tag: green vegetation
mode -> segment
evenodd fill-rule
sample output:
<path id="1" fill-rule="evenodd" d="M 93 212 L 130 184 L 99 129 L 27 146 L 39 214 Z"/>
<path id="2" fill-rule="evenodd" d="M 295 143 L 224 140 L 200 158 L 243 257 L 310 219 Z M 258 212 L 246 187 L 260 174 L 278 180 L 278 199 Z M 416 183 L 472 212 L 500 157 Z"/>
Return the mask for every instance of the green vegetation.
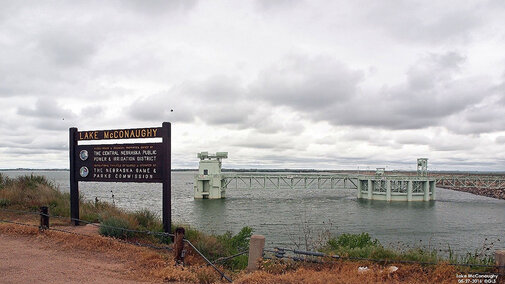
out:
<path id="1" fill-rule="evenodd" d="M 328 240 L 328 245 L 332 248 L 345 248 L 349 249 L 369 247 L 376 247 L 381 245 L 377 239 L 372 240 L 368 233 L 354 234 L 348 234 L 346 233 L 341 235 L 337 238 L 333 237 Z"/>
<path id="2" fill-rule="evenodd" d="M 104 225 L 99 228 L 99 233 L 102 235 L 122 239 L 127 239 L 133 237 L 134 235 L 132 231 L 130 231 L 130 225 L 127 220 L 116 217 L 111 217 L 105 220 L 100 224 Z"/>
<path id="3" fill-rule="evenodd" d="M 146 209 L 133 212 L 128 212 L 106 202 L 86 201 L 80 196 L 80 219 L 90 222 L 103 224 L 98 231 L 101 235 L 122 239 L 129 239 L 140 240 L 153 243 L 170 243 L 170 238 L 161 235 L 132 232 L 127 230 L 163 232 L 163 227 L 160 217 L 154 213 Z M 50 215 L 54 215 L 66 217 L 70 217 L 70 193 L 63 193 L 54 185 L 44 177 L 35 175 L 23 176 L 12 179 L 0 173 L 0 208 L 6 208 L 31 211 L 38 211 L 41 206 L 48 206 Z M 186 225 L 178 225 L 185 228 L 186 238 L 190 241 L 207 257 L 212 260 L 232 255 L 247 249 L 250 238 L 252 234 L 252 228 L 244 227 L 238 234 L 234 235 L 230 232 L 220 235 L 209 235 L 193 229 Z M 230 269 L 244 269 L 247 265 L 247 254 L 222 263 Z"/>
<path id="4" fill-rule="evenodd" d="M 343 257 L 409 261 L 432 263 L 449 263 L 494 265 L 494 258 L 486 254 L 493 244 L 484 244 L 481 249 L 461 256 L 455 255 L 449 246 L 449 256 L 442 256 L 434 249 L 422 247 L 408 248 L 389 248 L 382 245 L 377 239 L 373 239 L 367 232 L 359 234 L 342 234 L 338 236 L 329 238 L 320 250 L 329 254 L 337 254 Z M 153 243 L 169 243 L 171 239 L 161 235 L 140 233 L 122 230 L 118 228 L 141 231 L 163 232 L 162 223 L 159 216 L 146 209 L 133 212 L 128 212 L 109 203 L 85 201 L 80 197 L 80 215 L 82 220 L 89 222 L 100 223 L 105 226 L 100 227 L 99 234 L 116 238 L 140 240 Z M 62 193 L 52 183 L 42 176 L 30 175 L 11 179 L 0 173 L 0 208 L 6 208 L 33 211 L 38 211 L 40 206 L 49 206 L 50 215 L 69 217 L 70 213 L 70 197 L 68 193 Z M 253 231 L 250 227 L 245 227 L 235 235 L 230 232 L 219 235 L 209 235 L 196 230 L 186 225 L 178 225 L 185 228 L 186 238 L 192 242 L 198 250 L 211 260 L 216 260 L 222 257 L 233 255 L 248 249 L 249 240 Z M 244 269 L 247 265 L 247 254 L 222 262 L 226 267 L 233 270 Z"/>
<path id="5" fill-rule="evenodd" d="M 486 243 L 481 250 L 477 250 L 473 253 L 468 253 L 463 256 L 456 256 L 449 246 L 449 256 L 443 256 L 439 254 L 437 250 L 423 247 L 408 248 L 400 248 L 394 249 L 385 247 L 376 239 L 372 239 L 368 233 L 363 233 L 359 234 L 342 234 L 337 237 L 333 237 L 328 240 L 326 245 L 320 250 L 330 254 L 337 254 L 343 257 L 354 258 L 361 258 L 391 261 L 409 261 L 425 263 L 450 263 L 467 264 L 494 265 L 494 259 L 491 255 L 486 255 L 485 251 L 489 251 L 489 247 Z M 473 268 L 473 271 L 485 271 L 487 268 Z"/>

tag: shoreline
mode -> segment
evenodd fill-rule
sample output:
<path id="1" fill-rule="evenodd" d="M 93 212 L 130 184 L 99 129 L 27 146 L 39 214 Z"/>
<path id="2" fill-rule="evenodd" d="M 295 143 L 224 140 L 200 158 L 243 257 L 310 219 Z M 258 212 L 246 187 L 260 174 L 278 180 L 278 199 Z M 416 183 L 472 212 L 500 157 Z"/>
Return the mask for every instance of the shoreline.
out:
<path id="1" fill-rule="evenodd" d="M 475 195 L 488 197 L 501 200 L 505 200 L 505 189 L 496 189 L 476 188 L 458 188 L 442 187 L 438 187 L 441 188 L 448 189 L 450 190 L 462 192 L 470 193 Z"/>

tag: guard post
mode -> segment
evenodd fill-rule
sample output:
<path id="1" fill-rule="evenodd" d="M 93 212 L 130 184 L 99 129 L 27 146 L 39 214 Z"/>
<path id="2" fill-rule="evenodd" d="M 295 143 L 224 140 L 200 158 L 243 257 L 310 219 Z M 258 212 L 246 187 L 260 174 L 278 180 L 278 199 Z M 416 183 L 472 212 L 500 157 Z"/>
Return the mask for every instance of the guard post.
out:
<path id="1" fill-rule="evenodd" d="M 76 128 L 69 128 L 70 192 L 70 205 L 71 217 L 75 225 L 79 225 L 79 182 L 123 182 L 146 183 L 162 183 L 162 217 L 164 232 L 171 233 L 171 126 L 170 122 L 164 122 L 161 127 L 126 129 L 80 131 Z M 152 139 L 161 137 L 161 142 L 110 144 L 88 144 L 82 145 L 78 142 L 103 140 L 138 139 Z"/>

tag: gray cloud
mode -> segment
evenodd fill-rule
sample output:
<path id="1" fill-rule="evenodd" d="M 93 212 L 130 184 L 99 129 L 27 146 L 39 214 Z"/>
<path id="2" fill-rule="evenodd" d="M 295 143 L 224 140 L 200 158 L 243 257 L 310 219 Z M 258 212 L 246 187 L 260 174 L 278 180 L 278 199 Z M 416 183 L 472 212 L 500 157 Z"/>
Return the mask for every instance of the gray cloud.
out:
<path id="1" fill-rule="evenodd" d="M 300 55 L 296 55 L 284 59 L 276 65 L 265 71 L 260 74 L 258 80 L 251 88 L 252 93 L 275 105 L 287 105 L 299 110 L 308 111 L 312 111 L 335 103 L 349 100 L 350 97 L 356 93 L 358 83 L 363 79 L 363 72 L 350 69 L 346 65 L 331 58 L 321 56 L 313 58 Z"/>
<path id="2" fill-rule="evenodd" d="M 370 93 L 358 89 L 358 85 L 362 78 L 362 72 L 351 70 L 327 60 L 298 60 L 293 64 L 288 64 L 289 68 L 283 74 L 283 69 L 273 68 L 263 73 L 260 80 L 254 85 L 253 90 L 262 90 L 261 96 L 273 105 L 286 105 L 305 114 L 307 118 L 329 121 L 335 125 L 345 125 L 369 127 L 379 127 L 389 129 L 415 129 L 440 125 L 441 119 L 462 111 L 468 107 L 481 101 L 485 98 L 488 92 L 489 84 L 485 78 L 455 78 L 466 58 L 455 52 L 449 52 L 440 54 L 429 54 L 421 59 L 406 72 L 406 82 L 390 87 L 386 86 L 376 93 Z"/>
<path id="3" fill-rule="evenodd" d="M 371 6 L 367 9 L 366 18 L 374 27 L 380 27 L 384 32 L 404 41 L 410 43 L 415 43 L 426 42 L 432 44 L 439 44 L 449 41 L 465 41 L 469 40 L 470 33 L 481 25 L 484 17 L 481 13 L 481 5 L 469 2 L 464 4 L 460 1 L 429 2 L 420 2 L 406 1 L 400 3 L 396 1 L 382 1 L 371 4 L 362 2 L 360 6 Z"/>
<path id="4" fill-rule="evenodd" d="M 495 143 L 504 144 L 505 144 L 505 136 L 501 136 L 497 137 L 495 141 L 497 142 Z"/>
<path id="5" fill-rule="evenodd" d="M 421 60 L 407 71 L 407 79 L 409 87 L 414 90 L 427 90 L 435 88 L 437 84 L 442 83 L 445 81 L 450 81 L 452 75 L 458 71 L 467 58 L 455 52 L 449 52 L 444 54 L 435 54 L 431 53 Z"/>
<path id="6" fill-rule="evenodd" d="M 244 92 L 237 83 L 235 78 L 231 78 L 223 76 L 214 76 L 210 78 L 202 81 L 189 81 L 179 85 L 167 91 L 138 99 L 129 107 L 129 112 L 133 118 L 141 120 L 151 120 L 151 121 L 170 118 L 172 121 L 185 122 L 191 122 L 197 117 L 202 120 L 211 125 L 234 124 L 241 124 L 247 119 L 247 115 L 253 111 L 254 107 L 250 104 L 244 102 Z"/>
<path id="7" fill-rule="evenodd" d="M 168 0 L 170 1 L 162 0 L 139 1 L 133 0 L 123 0 L 118 2 L 119 4 L 135 12 L 141 13 L 147 16 L 158 15 L 169 13 L 178 12 L 183 11 L 184 12 L 188 11 L 194 7 L 198 2 L 198 0 Z"/>
<path id="8" fill-rule="evenodd" d="M 460 113 L 452 116 L 445 121 L 446 127 L 457 133 L 464 134 L 475 134 L 486 133 L 505 130 L 505 122 L 503 119 L 503 114 L 505 111 L 505 107 L 498 104 L 490 103 L 485 103 L 478 106 L 472 106 Z"/>
<path id="9" fill-rule="evenodd" d="M 402 134 L 395 138 L 395 142 L 401 145 L 428 145 L 432 143 L 432 139 L 428 136 L 427 135 L 423 135 L 420 133 L 417 133 L 413 134 Z"/>
<path id="10" fill-rule="evenodd" d="M 20 115 L 38 118 L 52 118 L 63 119 L 67 118 L 68 119 L 72 119 L 76 117 L 76 114 L 70 110 L 60 106 L 54 99 L 47 98 L 49 99 L 38 99 L 35 104 L 34 108 L 19 107 L 17 113 Z"/>
<path id="11" fill-rule="evenodd" d="M 239 147 L 243 147 L 255 149 L 274 149 L 277 151 L 284 151 L 292 149 L 299 149 L 296 144 L 291 137 L 287 136 L 279 137 L 270 137 L 266 135 L 255 133 L 256 134 L 251 134 L 244 138 L 234 139 L 235 141 L 231 143 L 231 146 Z"/>
<path id="12" fill-rule="evenodd" d="M 62 30 L 54 30 L 49 32 L 48 32 L 41 37 L 39 41 L 39 49 L 53 62 L 58 65 L 68 67 L 77 66 L 84 67 L 83 65 L 88 62 L 96 51 L 96 40 L 92 40 L 91 35 L 84 36 L 74 31 Z"/>
<path id="13" fill-rule="evenodd" d="M 278 167 L 325 168 L 382 165 L 413 166 L 416 156 L 426 156 L 438 166 L 497 167 L 505 158 L 504 123 L 505 103 L 504 49 L 505 39 L 504 4 L 499 1 L 476 2 L 446 1 L 403 2 L 391 1 L 291 1 L 217 2 L 174 0 L 176 1 L 129 1 L 26 2 L 4 1 L 0 10 L 0 130 L 0 167 L 16 167 L 12 163 L 41 167 L 48 163 L 55 167 L 67 167 L 68 127 L 75 126 L 84 129 L 99 129 L 158 125 L 162 121 L 173 121 L 174 165 L 195 165 L 196 161 L 187 162 L 201 147 L 229 151 L 234 158 L 226 161 L 228 166 L 260 164 Z"/>
<path id="14" fill-rule="evenodd" d="M 474 141 L 470 140 L 464 141 L 466 140 L 456 140 L 458 141 L 450 140 L 434 140 L 429 147 L 435 151 L 470 151 L 474 149 L 477 145 Z"/>
<path id="15" fill-rule="evenodd" d="M 85 107 L 81 110 L 80 115 L 82 117 L 93 118 L 100 117 L 104 115 L 105 109 L 103 106 L 95 105 L 90 105 Z"/>
<path id="16" fill-rule="evenodd" d="M 190 122 L 194 120 L 194 111 L 189 104 L 185 102 L 183 97 L 179 94 L 175 94 L 171 92 L 164 92 L 157 94 L 140 98 L 136 100 L 128 107 L 127 112 L 131 118 L 142 121 L 167 121 Z"/>
<path id="17" fill-rule="evenodd" d="M 335 121 L 358 125 L 367 125 L 395 129 L 412 129 L 440 125 L 440 119 L 463 110 L 467 107 L 481 101 L 486 91 L 487 86 L 479 81 L 480 78 L 471 78 L 455 79 L 453 75 L 463 61 L 463 57 L 452 52 L 446 54 L 438 55 L 431 54 L 427 57 L 422 59 L 407 71 L 407 82 L 393 87 L 386 87 L 377 94 L 365 94 L 356 98 L 352 105 L 345 109 L 340 109 L 344 115 Z"/>
<path id="18" fill-rule="evenodd" d="M 256 0 L 254 1 L 259 9 L 266 11 L 279 10 L 283 10 L 291 8 L 305 1 L 301 0 Z"/>
<path id="19" fill-rule="evenodd" d="M 19 107 L 17 111 L 18 115 L 26 119 L 24 123 L 28 122 L 32 125 L 39 129 L 54 131 L 67 131 L 69 127 L 77 117 L 76 113 L 62 106 L 53 99 L 51 98 L 44 98 L 42 99 L 38 99 L 33 107 Z"/>

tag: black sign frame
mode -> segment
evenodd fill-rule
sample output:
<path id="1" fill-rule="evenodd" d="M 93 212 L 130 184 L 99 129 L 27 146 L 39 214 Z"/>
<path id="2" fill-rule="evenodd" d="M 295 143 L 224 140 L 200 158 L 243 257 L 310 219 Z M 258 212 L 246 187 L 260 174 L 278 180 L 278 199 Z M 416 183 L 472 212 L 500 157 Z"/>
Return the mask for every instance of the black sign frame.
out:
<path id="1" fill-rule="evenodd" d="M 79 225 L 79 182 L 126 182 L 149 183 L 162 183 L 162 218 L 164 232 L 171 233 L 171 122 L 163 122 L 162 127 L 127 129 L 79 131 L 74 127 L 69 129 L 70 188 L 70 212 L 74 225 Z M 117 139 L 144 139 L 147 138 L 162 138 L 162 143 L 105 144 L 79 145 L 79 141 L 91 141 Z M 110 151 L 104 156 L 101 151 Z M 79 172 L 83 170 L 83 176 Z"/>

